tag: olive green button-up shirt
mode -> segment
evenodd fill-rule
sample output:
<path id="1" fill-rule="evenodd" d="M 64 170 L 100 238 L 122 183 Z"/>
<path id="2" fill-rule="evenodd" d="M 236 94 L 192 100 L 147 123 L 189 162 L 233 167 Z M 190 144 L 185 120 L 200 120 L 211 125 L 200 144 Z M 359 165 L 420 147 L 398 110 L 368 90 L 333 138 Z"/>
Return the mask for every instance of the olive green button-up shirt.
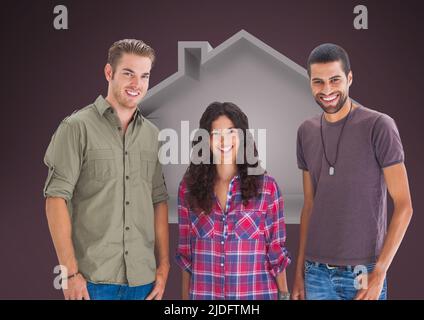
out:
<path id="1" fill-rule="evenodd" d="M 155 281 L 156 263 L 154 253 L 154 204 L 167 200 L 168 196 L 161 166 L 158 159 L 158 129 L 149 121 L 143 117 L 138 108 L 124 135 L 119 119 L 113 109 L 103 97 L 99 96 L 94 103 L 76 112 L 64 119 L 53 136 L 43 159 L 49 170 L 44 189 L 44 197 L 60 197 L 66 199 L 72 222 L 72 238 L 79 269 L 86 279 L 95 283 L 128 284 L 133 287 Z"/>

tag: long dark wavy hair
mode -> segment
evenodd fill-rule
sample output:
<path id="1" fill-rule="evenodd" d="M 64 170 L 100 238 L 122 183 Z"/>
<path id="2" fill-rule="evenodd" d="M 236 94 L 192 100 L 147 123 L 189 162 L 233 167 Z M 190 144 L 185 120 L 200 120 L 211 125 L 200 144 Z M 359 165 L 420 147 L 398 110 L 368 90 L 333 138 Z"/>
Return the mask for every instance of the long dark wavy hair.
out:
<path id="1" fill-rule="evenodd" d="M 248 201 L 253 198 L 258 196 L 259 180 L 262 175 L 254 175 L 248 174 L 248 168 L 259 168 L 258 153 L 254 140 L 249 131 L 248 119 L 244 112 L 235 104 L 228 102 L 213 102 L 207 107 L 200 120 L 198 128 L 207 130 L 210 135 L 211 132 L 212 122 L 221 116 L 225 116 L 229 118 L 239 132 L 244 134 L 244 139 L 239 140 L 245 144 L 243 149 L 240 142 L 239 152 L 244 152 L 244 156 L 239 154 L 238 157 L 242 156 L 244 161 L 241 164 L 237 163 L 239 177 L 241 184 L 241 192 L 244 205 L 247 205 Z M 216 166 L 213 161 L 213 155 L 210 151 L 210 159 L 209 163 L 202 163 L 196 164 L 191 162 L 184 176 L 185 181 L 189 192 L 188 201 L 190 209 L 198 213 L 204 211 L 205 214 L 209 214 L 213 205 L 214 197 L 214 186 L 216 178 Z M 246 154 L 246 150 L 253 150 L 253 164 L 248 163 Z M 196 144 L 201 142 L 201 138 L 193 140 L 193 148 Z M 247 135 L 250 135 L 250 140 Z M 209 139 L 208 144 L 210 148 Z"/>

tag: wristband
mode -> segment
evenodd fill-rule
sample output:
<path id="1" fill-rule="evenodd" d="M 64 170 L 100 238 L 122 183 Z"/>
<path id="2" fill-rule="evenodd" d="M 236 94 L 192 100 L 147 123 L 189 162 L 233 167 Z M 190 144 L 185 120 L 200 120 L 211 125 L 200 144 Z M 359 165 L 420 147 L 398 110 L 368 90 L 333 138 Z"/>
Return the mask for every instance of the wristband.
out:
<path id="1" fill-rule="evenodd" d="M 78 272 L 75 273 L 65 278 L 62 279 L 64 279 L 69 280 L 75 277 L 80 273 Z"/>
<path id="2" fill-rule="evenodd" d="M 288 292 L 279 292 L 278 299 L 281 300 L 290 300 L 290 293 Z"/>

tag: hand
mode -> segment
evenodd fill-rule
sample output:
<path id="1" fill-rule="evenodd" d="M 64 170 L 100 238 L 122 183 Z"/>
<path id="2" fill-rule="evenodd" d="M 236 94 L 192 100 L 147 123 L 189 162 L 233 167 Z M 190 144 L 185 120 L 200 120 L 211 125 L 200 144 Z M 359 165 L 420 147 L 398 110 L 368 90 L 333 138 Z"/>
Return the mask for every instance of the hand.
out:
<path id="1" fill-rule="evenodd" d="M 385 272 L 375 269 L 371 273 L 358 275 L 357 279 L 358 283 L 363 284 L 366 276 L 367 278 L 367 287 L 359 290 L 356 295 L 355 300 L 378 300 L 381 294 L 384 285 L 384 281 L 386 276 Z"/>
<path id="2" fill-rule="evenodd" d="M 67 281 L 67 285 L 68 283 L 67 289 L 63 288 L 63 292 L 64 294 L 65 300 L 90 300 L 89 294 L 87 288 L 87 283 L 83 276 L 79 274 L 74 277 L 68 280 Z"/>
<path id="3" fill-rule="evenodd" d="M 158 268 L 156 275 L 155 284 L 153 289 L 151 293 L 147 296 L 146 300 L 161 300 L 163 296 L 165 288 L 169 270 L 169 266 L 166 267 Z"/>
<path id="4" fill-rule="evenodd" d="M 305 300 L 305 295 L 304 280 L 303 271 L 301 272 L 296 272 L 295 281 L 294 279 L 294 284 L 291 296 L 291 300 Z"/>

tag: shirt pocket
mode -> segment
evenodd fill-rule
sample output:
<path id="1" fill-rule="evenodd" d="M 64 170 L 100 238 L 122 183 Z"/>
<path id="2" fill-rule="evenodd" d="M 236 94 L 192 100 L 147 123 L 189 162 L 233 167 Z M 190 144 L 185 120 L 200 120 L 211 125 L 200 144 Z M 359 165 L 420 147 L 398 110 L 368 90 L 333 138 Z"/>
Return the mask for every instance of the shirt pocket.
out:
<path id="1" fill-rule="evenodd" d="M 142 151 L 134 152 L 130 153 L 131 169 L 131 175 L 135 176 L 135 179 L 133 181 L 133 185 L 138 185 L 141 179 L 149 183 L 152 183 L 153 178 L 156 167 L 157 159 L 157 155 L 155 152 L 147 150 L 140 150 Z"/>
<path id="2" fill-rule="evenodd" d="M 90 179 L 100 182 L 105 182 L 116 177 L 116 170 L 115 155 L 112 149 L 98 149 L 94 150 L 88 150 L 87 156 L 88 164 L 88 171 Z"/>
<path id="3" fill-rule="evenodd" d="M 236 238 L 240 240 L 244 240 L 259 239 L 264 233 L 264 211 L 256 210 L 249 210 L 247 211 L 236 211 L 234 218 L 234 234 Z"/>
<path id="4" fill-rule="evenodd" d="M 208 215 L 202 212 L 203 213 L 197 214 L 192 213 L 190 216 L 191 220 L 191 230 L 192 236 L 199 238 L 212 238 L 212 237 L 214 233 L 214 221 L 212 217 L 211 218 L 212 213 Z"/>

